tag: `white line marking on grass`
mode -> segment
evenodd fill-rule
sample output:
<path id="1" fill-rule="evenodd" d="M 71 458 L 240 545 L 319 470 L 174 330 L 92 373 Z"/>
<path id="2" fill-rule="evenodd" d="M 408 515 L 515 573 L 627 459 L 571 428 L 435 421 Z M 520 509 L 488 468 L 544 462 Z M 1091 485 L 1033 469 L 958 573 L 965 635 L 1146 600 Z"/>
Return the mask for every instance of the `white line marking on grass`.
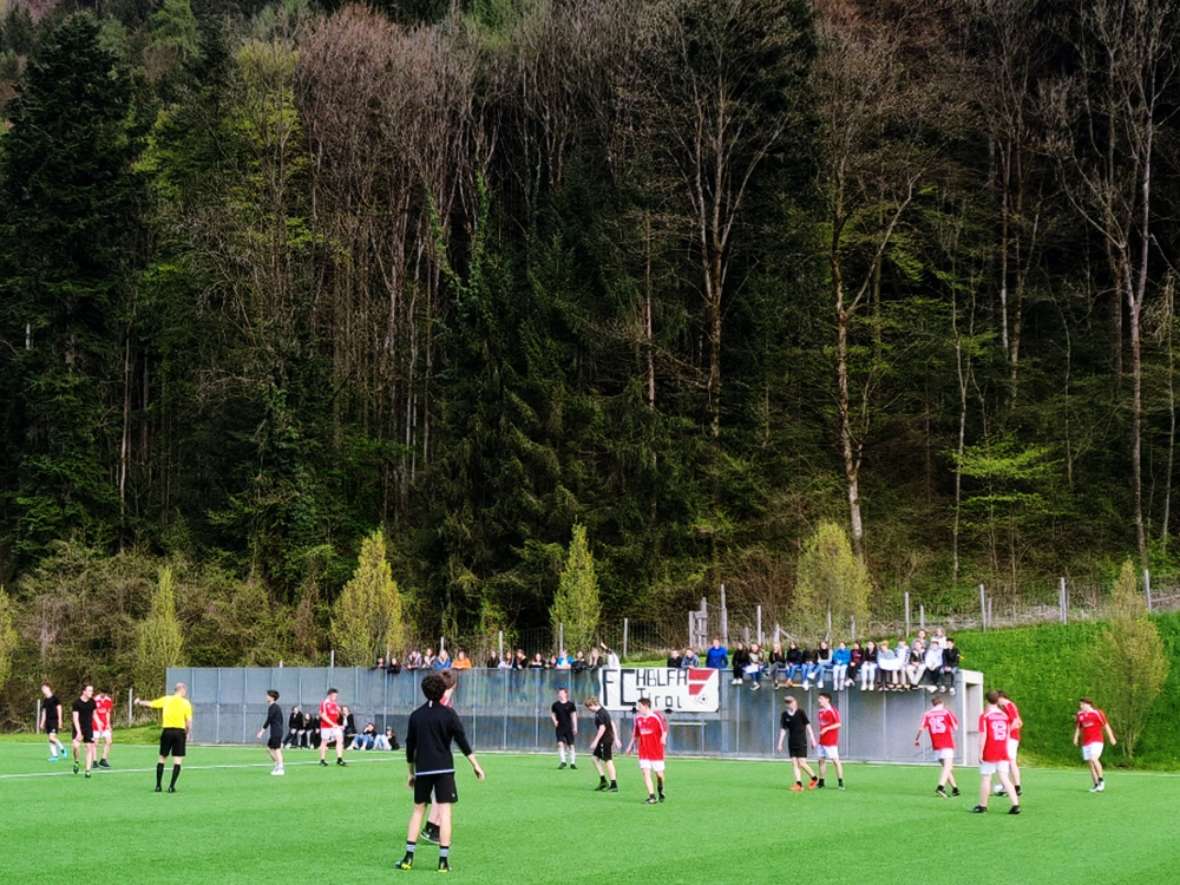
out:
<path id="1" fill-rule="evenodd" d="M 192 765 L 186 764 L 182 766 L 184 771 L 228 769 L 273 768 L 273 763 L 265 762 L 261 763 L 218 764 L 208 765 Z M 63 771 L 0 774 L 0 780 L 30 779 L 75 776 L 71 769 Z M 148 768 L 115 768 L 109 769 L 93 768 L 92 773 L 97 774 L 101 772 L 103 776 L 117 774 L 142 773 L 155 773 L 155 766 Z M 394 758 L 376 758 L 372 759 L 353 760 L 348 763 L 349 767 L 355 764 L 378 764 L 395 761 Z M 287 763 L 284 767 L 305 766 L 319 766 L 318 759 L 307 761 Z"/>

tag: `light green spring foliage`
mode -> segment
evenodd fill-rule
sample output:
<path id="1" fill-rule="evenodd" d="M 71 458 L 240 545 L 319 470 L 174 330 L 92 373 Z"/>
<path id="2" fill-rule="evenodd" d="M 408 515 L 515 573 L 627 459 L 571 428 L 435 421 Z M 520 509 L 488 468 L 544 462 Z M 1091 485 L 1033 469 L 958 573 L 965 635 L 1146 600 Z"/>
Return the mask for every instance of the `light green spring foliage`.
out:
<path id="1" fill-rule="evenodd" d="M 0 689 L 4 686 L 12 672 L 12 658 L 17 645 L 18 638 L 14 625 L 14 608 L 9 597 L 2 587 L 0 587 Z"/>
<path id="2" fill-rule="evenodd" d="M 1110 605 L 1111 610 L 1108 625 L 1101 636 L 1095 661 L 1096 679 L 1105 687 L 1102 693 L 1105 710 L 1119 738 L 1124 755 L 1129 759 L 1134 758 L 1135 747 L 1143 733 L 1153 706 L 1160 695 L 1168 675 L 1169 663 L 1158 627 L 1149 619 L 1145 596 L 1140 592 L 1136 572 L 1131 560 L 1127 559 L 1115 584 Z"/>
<path id="3" fill-rule="evenodd" d="M 136 685 L 140 692 L 150 693 L 163 684 L 166 668 L 182 663 L 184 646 L 182 629 L 176 610 L 174 575 L 171 567 L 165 566 L 160 569 L 157 587 L 153 593 L 149 615 L 137 625 L 136 664 Z"/>
<path id="4" fill-rule="evenodd" d="M 830 608 L 834 630 L 842 631 L 854 616 L 861 625 L 867 624 L 872 586 L 865 564 L 854 555 L 846 532 L 838 523 L 824 520 L 807 540 L 798 562 L 793 611 L 796 625 L 802 635 L 812 637 L 824 636 L 827 631 L 827 614 Z"/>
<path id="5" fill-rule="evenodd" d="M 387 558 L 384 532 L 378 528 L 363 540 L 357 567 L 334 606 L 331 630 L 338 664 L 360 666 L 369 665 L 377 658 L 400 648 L 404 632 L 401 599 Z"/>
<path id="6" fill-rule="evenodd" d="M 597 630 L 601 609 L 597 577 L 592 553 L 589 548 L 586 529 L 582 524 L 575 524 L 569 549 L 550 611 L 550 617 L 554 638 L 558 635 L 559 625 L 564 629 L 565 649 L 578 650 L 589 647 Z"/>

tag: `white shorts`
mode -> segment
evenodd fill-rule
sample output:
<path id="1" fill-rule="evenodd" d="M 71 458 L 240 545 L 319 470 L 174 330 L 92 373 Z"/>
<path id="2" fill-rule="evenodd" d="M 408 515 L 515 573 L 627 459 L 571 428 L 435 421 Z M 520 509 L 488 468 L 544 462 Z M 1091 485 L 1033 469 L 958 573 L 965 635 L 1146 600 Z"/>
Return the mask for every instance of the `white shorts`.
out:
<path id="1" fill-rule="evenodd" d="M 1020 742 L 1020 740 L 1009 738 L 1007 741 L 1007 745 L 1008 755 L 1010 760 L 1016 760 Z"/>
<path id="2" fill-rule="evenodd" d="M 1095 761 L 1101 758 L 1104 747 L 1104 742 L 1087 743 L 1082 746 L 1082 756 L 1085 761 Z"/>
<path id="3" fill-rule="evenodd" d="M 665 760 L 651 760 L 640 758 L 639 761 L 639 767 L 643 770 L 650 770 L 659 773 L 663 773 L 665 770 Z"/>
<path id="4" fill-rule="evenodd" d="M 111 740 L 112 736 L 112 730 L 108 729 L 99 730 L 95 729 L 93 733 L 95 740 Z"/>
<path id="5" fill-rule="evenodd" d="M 817 756 L 821 759 L 828 759 L 834 762 L 839 762 L 839 753 L 837 744 L 829 746 L 820 744 L 817 749 Z"/>
<path id="6" fill-rule="evenodd" d="M 1010 766 L 1009 760 L 994 762 L 982 762 L 980 766 L 980 773 L 984 776 L 991 776 L 997 774 L 1001 774 L 1008 775 Z"/>
<path id="7" fill-rule="evenodd" d="M 940 761 L 947 761 L 954 762 L 956 750 L 952 748 L 947 748 L 936 751 L 937 757 Z"/>
<path id="8" fill-rule="evenodd" d="M 327 728 L 320 728 L 321 744 L 330 744 L 343 739 L 343 727 Z"/>

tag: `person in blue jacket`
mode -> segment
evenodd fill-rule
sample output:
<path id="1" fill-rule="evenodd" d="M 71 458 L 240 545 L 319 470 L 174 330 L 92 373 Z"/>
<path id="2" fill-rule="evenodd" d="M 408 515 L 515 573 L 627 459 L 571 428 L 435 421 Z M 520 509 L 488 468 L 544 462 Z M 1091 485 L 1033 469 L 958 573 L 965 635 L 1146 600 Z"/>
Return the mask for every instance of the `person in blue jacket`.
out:
<path id="1" fill-rule="evenodd" d="M 710 668 L 719 669 L 726 669 L 729 664 L 728 649 L 722 645 L 720 639 L 715 637 L 706 653 L 706 666 Z"/>

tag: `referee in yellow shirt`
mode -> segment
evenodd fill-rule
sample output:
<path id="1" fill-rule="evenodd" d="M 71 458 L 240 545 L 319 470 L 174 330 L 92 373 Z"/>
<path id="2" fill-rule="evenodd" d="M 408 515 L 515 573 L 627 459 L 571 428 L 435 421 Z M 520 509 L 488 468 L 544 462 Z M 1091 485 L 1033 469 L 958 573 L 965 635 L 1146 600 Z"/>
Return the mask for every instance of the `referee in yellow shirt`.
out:
<path id="1" fill-rule="evenodd" d="M 192 705 L 187 699 L 187 685 L 179 681 L 175 687 L 174 694 L 148 701 L 136 699 L 136 705 L 163 710 L 158 764 L 156 770 L 156 783 L 155 792 L 162 792 L 162 779 L 167 757 L 171 755 L 173 762 L 169 793 L 175 793 L 178 779 L 186 752 L 186 742 L 192 726 Z"/>

